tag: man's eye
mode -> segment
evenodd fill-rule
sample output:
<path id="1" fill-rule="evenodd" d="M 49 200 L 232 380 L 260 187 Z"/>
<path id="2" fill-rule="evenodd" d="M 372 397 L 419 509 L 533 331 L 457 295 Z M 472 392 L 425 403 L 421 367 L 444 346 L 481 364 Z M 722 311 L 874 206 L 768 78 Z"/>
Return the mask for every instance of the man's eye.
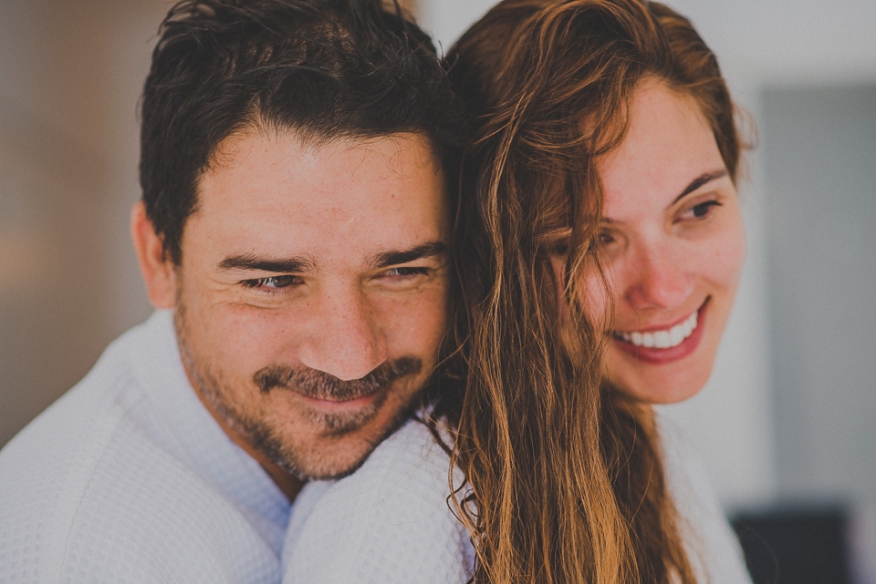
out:
<path id="1" fill-rule="evenodd" d="M 389 269 L 382 273 L 383 277 L 398 278 L 403 278 L 423 275 L 427 275 L 429 271 L 428 268 L 420 267 L 398 267 Z"/>
<path id="2" fill-rule="evenodd" d="M 257 289 L 275 290 L 289 287 L 297 283 L 299 279 L 295 276 L 287 275 L 281 276 L 274 276 L 263 278 L 248 280 L 244 281 L 243 285 L 248 288 Z"/>

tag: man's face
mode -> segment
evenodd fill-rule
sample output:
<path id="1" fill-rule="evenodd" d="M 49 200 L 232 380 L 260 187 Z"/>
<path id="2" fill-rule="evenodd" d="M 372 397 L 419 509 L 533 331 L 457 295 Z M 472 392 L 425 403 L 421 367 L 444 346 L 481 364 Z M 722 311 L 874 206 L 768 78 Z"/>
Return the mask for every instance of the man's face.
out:
<path id="1" fill-rule="evenodd" d="M 275 465 L 290 473 L 318 479 L 351 473 L 404 417 L 417 393 L 436 364 L 438 346 L 445 329 L 448 282 L 448 215 L 442 175 L 426 138 L 410 133 L 365 140 L 339 139 L 315 145 L 302 143 L 295 133 L 250 131 L 232 136 L 218 146 L 216 159 L 199 181 L 197 209 L 187 221 L 182 242 L 182 262 L 175 270 L 177 336 L 187 374 L 203 402 L 233 439 L 267 466 Z"/>

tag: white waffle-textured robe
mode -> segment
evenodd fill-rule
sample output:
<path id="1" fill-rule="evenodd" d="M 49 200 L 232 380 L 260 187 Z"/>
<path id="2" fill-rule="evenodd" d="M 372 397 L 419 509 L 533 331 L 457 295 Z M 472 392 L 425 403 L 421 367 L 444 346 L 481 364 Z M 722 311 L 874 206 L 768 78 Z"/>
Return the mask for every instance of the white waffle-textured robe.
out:
<path id="1" fill-rule="evenodd" d="M 471 573 L 474 557 L 468 534 L 447 506 L 449 459 L 424 426 L 413 419 L 380 445 L 357 472 L 341 480 L 313 482 L 304 487 L 293 508 L 254 459 L 232 443 L 196 397 L 182 369 L 169 311 L 161 311 L 114 342 L 85 379 L 36 419 L 0 452 L 0 584 L 51 583 L 127 583 L 440 584 L 463 584 Z M 684 532 L 699 571 L 715 583 L 750 584 L 738 547 L 699 467 L 676 439 L 665 440 L 668 479 L 684 522 Z"/>

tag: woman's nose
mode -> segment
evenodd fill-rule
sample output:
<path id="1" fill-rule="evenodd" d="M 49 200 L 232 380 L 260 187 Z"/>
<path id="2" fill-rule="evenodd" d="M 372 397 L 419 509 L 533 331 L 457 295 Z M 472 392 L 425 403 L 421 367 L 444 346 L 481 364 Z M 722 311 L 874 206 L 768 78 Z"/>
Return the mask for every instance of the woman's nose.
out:
<path id="1" fill-rule="evenodd" d="M 640 247 L 635 253 L 636 258 L 625 275 L 623 290 L 624 299 L 635 309 L 672 309 L 681 306 L 693 293 L 694 279 L 682 253 L 665 244 L 651 244 Z"/>

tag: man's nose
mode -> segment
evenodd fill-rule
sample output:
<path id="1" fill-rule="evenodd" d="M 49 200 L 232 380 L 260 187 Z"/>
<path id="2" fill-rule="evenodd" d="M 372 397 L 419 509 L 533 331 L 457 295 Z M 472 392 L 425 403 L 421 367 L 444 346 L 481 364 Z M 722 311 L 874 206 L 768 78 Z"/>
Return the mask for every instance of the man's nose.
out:
<path id="1" fill-rule="evenodd" d="M 624 288 L 624 298 L 634 309 L 672 309 L 681 306 L 692 294 L 694 286 L 694 279 L 684 259 L 684 255 L 668 245 L 656 243 L 641 246 L 636 252 L 637 257 L 627 275 L 627 282 Z"/>
<path id="2" fill-rule="evenodd" d="M 360 379 L 387 360 L 387 350 L 385 339 L 376 323 L 372 308 L 360 290 L 333 291 L 321 297 L 313 308 L 314 312 L 307 337 L 299 347 L 299 359 L 303 365 L 326 373 L 343 380 Z"/>

